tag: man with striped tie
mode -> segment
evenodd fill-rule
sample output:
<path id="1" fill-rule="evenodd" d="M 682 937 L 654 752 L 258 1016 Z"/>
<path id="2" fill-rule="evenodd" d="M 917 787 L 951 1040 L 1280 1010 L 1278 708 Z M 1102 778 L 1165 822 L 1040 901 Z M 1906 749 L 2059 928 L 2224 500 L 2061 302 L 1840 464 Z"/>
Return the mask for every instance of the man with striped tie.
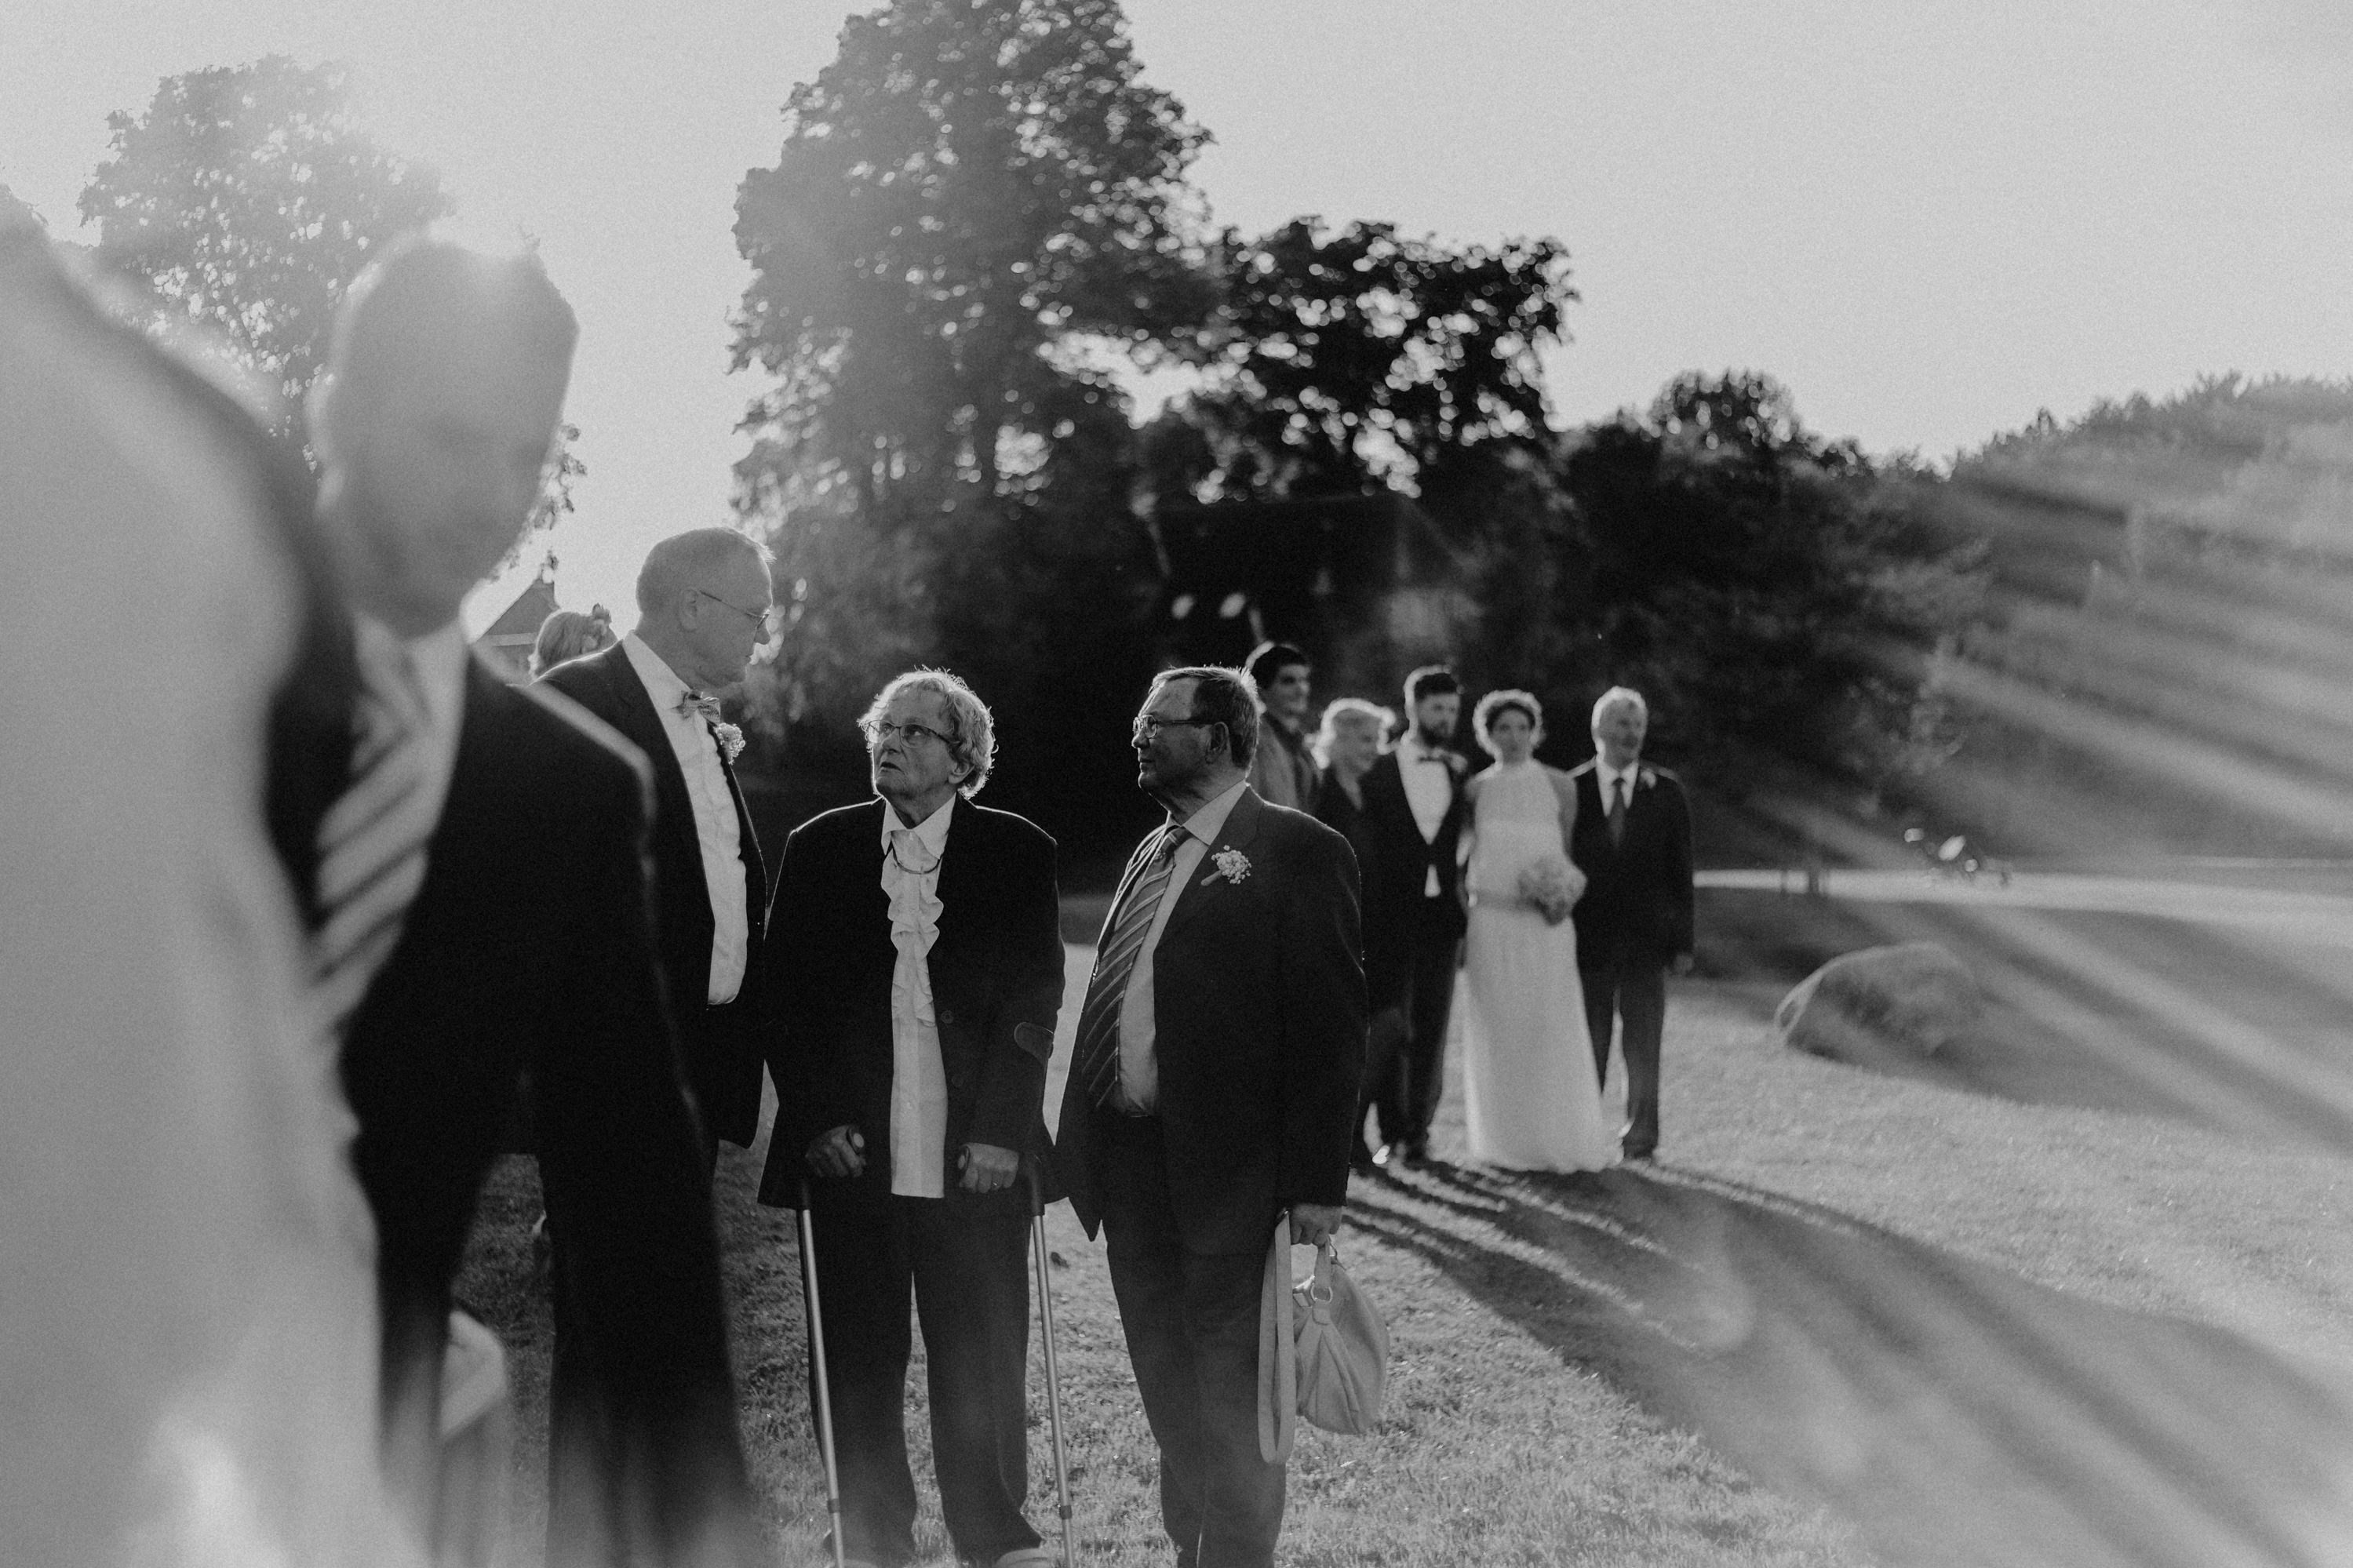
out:
<path id="1" fill-rule="evenodd" d="M 1057 1134 L 1056 1163 L 1088 1234 L 1102 1228 L 1133 1366 L 1160 1456 L 1161 1512 L 1181 1568 L 1267 1568 L 1284 1510 L 1284 1466 L 1261 1458 L 1257 1423 L 1260 1296 L 1273 1227 L 1286 1210 L 1293 1241 L 1319 1243 L 1336 1230 L 1345 1197 L 1367 1025 L 1356 859 L 1344 837 L 1305 814 L 1264 803 L 1247 784 L 1259 710 L 1250 678 L 1238 670 L 1198 666 L 1157 678 L 1132 727 L 1139 785 L 1167 809 L 1168 822 L 1137 847 L 1108 916 L 1084 1001 Z"/>
<path id="2" fill-rule="evenodd" d="M 577 337 L 573 313 L 532 258 L 488 258 L 444 243 L 417 239 L 396 247 L 353 282 L 338 318 L 309 424 L 323 465 L 318 516 L 347 593 L 358 679 L 349 711 L 308 729 L 291 713 L 272 740 L 273 799 L 322 800 L 305 880 L 319 1006 L 340 1044 L 343 1082 L 359 1125 L 352 1160 L 375 1220 L 385 1470 L 420 1534 L 431 1536 L 448 1497 L 438 1474 L 442 1380 L 453 1276 L 518 1077 L 528 1072 L 547 1207 L 566 1245 L 567 1333 L 558 1338 L 551 1448 L 551 1562 L 748 1563 L 759 1552 L 733 1409 L 707 1173 L 679 1075 L 647 914 L 644 759 L 562 700 L 509 688 L 469 653 L 458 616 L 462 597 L 513 547 L 540 489 Z"/>

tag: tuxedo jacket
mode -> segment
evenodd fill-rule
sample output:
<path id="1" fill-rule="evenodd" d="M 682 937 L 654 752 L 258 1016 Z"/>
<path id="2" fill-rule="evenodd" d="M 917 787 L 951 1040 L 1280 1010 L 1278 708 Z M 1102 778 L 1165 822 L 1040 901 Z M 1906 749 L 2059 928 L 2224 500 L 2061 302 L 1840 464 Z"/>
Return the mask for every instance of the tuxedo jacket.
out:
<path id="1" fill-rule="evenodd" d="M 1355 855 L 1340 834 L 1303 814 L 1266 804 L 1246 788 L 1187 886 L 1167 890 L 1176 900 L 1154 953 L 1155 1047 L 1168 1184 L 1177 1226 L 1187 1251 L 1218 1256 L 1263 1251 L 1277 1214 L 1297 1204 L 1344 1203 L 1367 1027 Z M 1100 1150 L 1105 1121 L 1121 1113 L 1092 1105 L 1075 1073 L 1065 1087 L 1055 1157 L 1071 1203 L 1091 1236 L 1100 1224 L 1105 1201 Z M 1123 878 L 1121 897 L 1142 869 L 1157 833 L 1140 844 Z M 1219 872 L 1216 857 L 1231 849 L 1247 862 L 1240 879 Z"/>
<path id="2" fill-rule="evenodd" d="M 706 1014 L 714 923 L 700 841 L 687 781 L 661 718 L 623 647 L 617 643 L 599 653 L 558 666 L 542 678 L 641 750 L 653 769 L 654 813 L 651 837 L 658 949 L 674 1012 L 688 1083 L 712 1135 L 747 1148 L 754 1139 L 761 1100 L 758 1019 L 762 1007 L 763 930 L 770 900 L 765 867 L 733 767 L 721 759 L 736 816 L 746 888 L 746 970 L 734 1006 L 716 1014 Z"/>
<path id="3" fill-rule="evenodd" d="M 1599 968 L 1620 964 L 1663 966 L 1674 957 L 1694 951 L 1693 858 L 1689 806 L 1681 783 L 1669 772 L 1642 763 L 1629 798 L 1621 843 L 1611 842 L 1595 762 L 1588 761 L 1570 773 L 1577 792 L 1577 818 L 1570 847 L 1571 858 L 1589 880 L 1574 910 L 1580 967 Z"/>
<path id="4" fill-rule="evenodd" d="M 1447 752 L 1448 805 L 1434 840 L 1423 840 L 1404 787 L 1400 756 L 1394 748 L 1377 758 L 1359 783 L 1365 833 L 1376 848 L 1366 872 L 1364 896 L 1366 966 L 1377 995 L 1385 1002 L 1403 984 L 1414 938 L 1422 933 L 1428 871 L 1436 869 L 1443 902 L 1437 909 L 1440 937 L 1459 940 L 1468 926 L 1458 848 L 1470 816 L 1463 786 L 1469 765 L 1454 752 Z"/>
<path id="5" fill-rule="evenodd" d="M 1050 1186 L 1050 1147 L 1041 1110 L 1064 979 L 1054 839 L 1025 818 L 959 800 L 955 805 L 935 887 L 942 908 L 927 965 L 947 1096 L 943 1190 L 950 1201 L 1029 1212 L 1025 1183 L 991 1195 L 962 1193 L 955 1159 L 966 1142 L 1015 1150 Z M 884 802 L 879 799 L 822 814 L 794 832 L 786 844 L 770 933 L 774 1011 L 767 1052 L 781 1101 L 760 1194 L 763 1202 L 796 1207 L 809 1143 L 836 1126 L 857 1126 L 865 1140 L 865 1182 L 884 1194 L 891 1188 L 890 1109 L 894 1070 L 892 991 L 898 954 L 881 878 Z"/>
<path id="6" fill-rule="evenodd" d="M 735 1422 L 709 1181 L 677 1064 L 653 950 L 644 857 L 648 787 L 641 761 L 607 730 L 559 699 L 508 687 L 478 660 L 469 660 L 455 763 L 420 886 L 395 948 L 351 1021 L 342 1052 L 342 1079 L 358 1125 L 353 1163 L 375 1219 L 388 1402 L 437 1384 L 454 1274 L 520 1077 L 529 1081 L 546 1207 L 576 1287 L 579 1365 L 606 1419 L 584 1446 L 559 1433 L 552 1464 L 593 1472 L 646 1527 L 681 1541 L 748 1497 Z M 300 759 L 318 748 L 289 743 L 273 754 Z"/>

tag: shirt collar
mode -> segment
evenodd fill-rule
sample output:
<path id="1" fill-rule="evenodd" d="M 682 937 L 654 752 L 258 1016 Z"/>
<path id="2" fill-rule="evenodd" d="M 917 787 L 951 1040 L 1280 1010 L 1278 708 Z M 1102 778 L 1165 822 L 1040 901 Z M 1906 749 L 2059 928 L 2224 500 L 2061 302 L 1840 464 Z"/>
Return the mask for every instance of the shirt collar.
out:
<path id="1" fill-rule="evenodd" d="M 1638 781 L 1642 765 L 1638 758 L 1624 769 L 1613 768 L 1597 754 L 1596 772 L 1605 797 L 1619 782 L 1622 781 L 1627 784 L 1630 795 Z"/>
<path id="2" fill-rule="evenodd" d="M 465 674 L 469 658 L 469 646 L 459 621 L 454 620 L 439 629 L 405 639 L 365 615 L 355 615 L 355 636 L 363 641 L 380 641 L 399 647 L 406 655 L 426 708 L 427 718 L 438 729 L 446 730 L 457 722 L 462 705 Z"/>
<path id="3" fill-rule="evenodd" d="M 1443 762 L 1447 753 L 1442 748 L 1433 747 L 1423 742 L 1416 731 L 1409 731 L 1398 740 L 1396 749 L 1401 753 L 1403 761 L 1415 762 L 1426 758 L 1434 758 Z"/>
<path id="4" fill-rule="evenodd" d="M 626 656 L 644 684 L 658 710 L 675 710 L 678 700 L 691 689 L 658 654 L 635 633 L 631 632 L 621 640 Z"/>
<path id="5" fill-rule="evenodd" d="M 1211 843 L 1219 835 L 1247 784 L 1246 776 L 1206 803 L 1182 824 L 1188 837 L 1198 839 L 1205 845 Z"/>
<path id="6" fill-rule="evenodd" d="M 942 855 L 948 834 L 952 813 L 959 795 L 952 791 L 947 800 L 913 829 L 922 845 L 934 856 Z M 882 802 L 881 845 L 886 853 L 891 847 L 893 833 L 905 830 L 895 810 L 887 800 Z"/>

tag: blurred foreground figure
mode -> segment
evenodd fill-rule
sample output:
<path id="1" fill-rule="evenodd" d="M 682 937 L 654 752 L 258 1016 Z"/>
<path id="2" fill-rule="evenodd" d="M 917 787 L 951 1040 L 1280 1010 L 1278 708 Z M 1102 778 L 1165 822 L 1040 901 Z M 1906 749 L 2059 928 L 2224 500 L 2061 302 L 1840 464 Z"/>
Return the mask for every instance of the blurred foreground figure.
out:
<path id="1" fill-rule="evenodd" d="M 299 575 L 272 531 L 259 434 L 227 397 L 93 310 L 59 271 L 37 233 L 0 232 L 0 1563 L 74 1565 L 276 1563 L 407 1568 L 421 1562 L 391 1517 L 376 1461 L 375 1335 L 366 1212 L 343 1158 L 351 1126 L 305 1005 L 295 920 L 263 836 L 259 805 L 264 710 L 295 647 Z"/>
<path id="2" fill-rule="evenodd" d="M 752 1562 L 757 1550 L 733 1405 L 707 1173 L 681 1081 L 647 914 L 645 761 L 601 726 L 545 691 L 510 688 L 470 653 L 458 618 L 461 599 L 513 546 L 543 481 L 577 332 L 572 311 L 532 259 L 490 259 L 443 243 L 409 242 L 352 285 L 313 400 L 310 429 L 323 463 L 319 514 L 349 593 L 357 680 L 350 710 L 317 731 L 290 713 L 273 742 L 279 798 L 324 804 L 293 851 L 308 847 L 317 1002 L 342 1036 L 343 1079 L 360 1125 L 353 1161 L 377 1223 L 385 1473 L 421 1531 L 453 1503 L 437 1474 L 451 1283 L 518 1076 L 526 1070 L 549 1220 L 562 1240 L 550 1456 L 550 1563 Z"/>

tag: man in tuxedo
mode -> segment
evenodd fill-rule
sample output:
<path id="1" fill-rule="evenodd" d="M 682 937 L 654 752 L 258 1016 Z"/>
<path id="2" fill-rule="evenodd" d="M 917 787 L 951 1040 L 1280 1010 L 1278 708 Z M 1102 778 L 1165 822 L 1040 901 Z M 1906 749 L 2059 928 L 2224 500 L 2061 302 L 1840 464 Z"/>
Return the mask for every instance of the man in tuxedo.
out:
<path id="1" fill-rule="evenodd" d="M 1385 1157 L 1410 1164 L 1426 1159 L 1429 1131 L 1444 1087 L 1443 1052 L 1467 921 L 1459 852 L 1468 812 L 1463 787 L 1468 763 L 1450 744 L 1461 717 L 1461 684 L 1451 668 L 1432 665 L 1412 671 L 1404 686 L 1410 727 L 1396 746 L 1375 760 L 1360 784 L 1366 828 L 1377 846 L 1373 874 L 1365 889 L 1366 968 L 1375 1022 L 1364 1094 L 1376 1111 Z M 1353 1158 L 1360 1169 L 1372 1163 L 1360 1131 Z"/>
<path id="2" fill-rule="evenodd" d="M 876 800 L 815 817 L 786 840 L 773 931 L 779 1031 L 771 1047 L 781 1102 L 760 1196 L 796 1208 L 808 1192 L 843 1510 L 844 1552 L 850 1562 L 894 1568 L 915 1560 L 915 1500 L 903 1424 L 911 1285 L 927 1352 L 934 1460 L 946 1527 L 962 1563 L 1030 1568 L 1051 1562 L 1026 1519 L 1027 1236 L 1050 1150 L 1041 1110 L 1062 984 L 1054 840 L 1023 817 L 972 805 L 994 762 L 993 718 L 976 695 L 954 675 L 925 669 L 893 679 L 862 717 Z"/>
<path id="3" fill-rule="evenodd" d="M 765 864 L 733 765 L 741 732 L 721 721 L 717 691 L 740 683 L 756 649 L 766 643 L 773 597 L 765 548 L 733 529 L 706 527 L 664 539 L 649 552 L 636 585 L 640 618 L 635 630 L 610 648 L 554 668 L 543 679 L 643 751 L 653 768 L 655 808 L 652 841 L 658 946 L 707 1158 L 713 1161 L 720 1140 L 747 1148 L 754 1140 L 760 1103 L 761 1046 L 754 1027 L 768 889 Z"/>
<path id="4" fill-rule="evenodd" d="M 1571 857 L 1589 879 L 1574 910 L 1579 970 L 1599 1079 L 1606 1082 L 1614 1023 L 1622 1022 L 1630 1118 L 1621 1146 L 1628 1160 L 1651 1159 L 1659 1142 L 1659 1079 L 1667 970 L 1687 974 L 1694 958 L 1694 883 L 1689 807 L 1683 787 L 1672 774 L 1640 761 L 1647 727 L 1647 704 L 1639 691 L 1617 686 L 1598 700 L 1590 720 L 1597 756 L 1571 773 L 1578 795 Z"/>
<path id="5" fill-rule="evenodd" d="M 557 1347 L 551 1445 L 551 1563 L 750 1563 L 759 1552 L 735 1420 L 706 1169 L 680 1076 L 646 910 L 644 759 L 563 699 L 510 688 L 467 650 L 459 606 L 519 537 L 542 483 L 577 335 L 573 312 L 531 258 L 491 259 L 442 242 L 401 244 L 354 281 L 339 313 L 309 425 L 323 466 L 318 516 L 351 602 L 345 630 L 359 671 L 353 703 L 325 735 L 304 731 L 295 712 L 273 737 L 273 767 L 301 774 L 333 758 L 331 781 L 294 778 L 277 798 L 325 801 L 304 871 L 313 920 L 314 1000 L 341 1042 L 342 1079 L 359 1124 L 353 1162 L 376 1224 L 385 1469 L 420 1533 L 434 1529 L 441 1373 L 454 1273 L 518 1077 L 528 1073 L 548 1210 L 567 1250 L 557 1281 L 569 1318 Z"/>
<path id="6" fill-rule="evenodd" d="M 1264 1568 L 1271 1563 L 1284 1506 L 1285 1467 L 1261 1459 L 1257 1435 L 1259 1302 L 1273 1228 L 1286 1209 L 1293 1241 L 1320 1243 L 1337 1230 L 1345 1193 L 1366 1030 L 1356 864 L 1345 838 L 1310 816 L 1262 802 L 1246 784 L 1258 718 L 1253 689 L 1240 671 L 1207 667 L 1174 669 L 1156 679 L 1133 727 L 1139 785 L 1168 810 L 1168 822 L 1138 846 L 1108 916 L 1082 1009 L 1058 1131 L 1057 1161 L 1074 1207 L 1091 1237 L 1101 1226 L 1132 1363 L 1159 1454 L 1162 1516 L 1181 1568 Z"/>

